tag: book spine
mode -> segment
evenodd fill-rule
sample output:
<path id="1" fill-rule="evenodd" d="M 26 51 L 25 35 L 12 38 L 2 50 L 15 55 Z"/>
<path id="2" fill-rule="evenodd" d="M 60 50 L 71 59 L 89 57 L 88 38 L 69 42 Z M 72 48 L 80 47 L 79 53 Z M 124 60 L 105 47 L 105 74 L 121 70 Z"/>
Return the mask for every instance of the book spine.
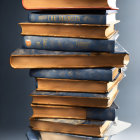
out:
<path id="1" fill-rule="evenodd" d="M 112 70 L 110 69 L 111 70 L 101 69 L 77 69 L 73 70 L 69 69 L 41 69 L 37 70 L 39 69 L 31 69 L 30 72 L 30 76 L 32 77 L 39 78 L 43 78 L 60 79 L 69 79 L 84 80 L 88 80 L 105 81 L 110 81 L 114 80 L 112 78 Z"/>
<path id="2" fill-rule="evenodd" d="M 86 14 L 87 15 L 81 14 L 82 15 L 71 14 L 67 15 L 61 14 L 55 15 L 57 14 L 42 14 L 30 13 L 29 16 L 29 22 L 45 23 L 64 23 L 79 24 L 106 24 L 106 16 L 108 15 L 91 15 L 89 14 L 90 15 Z"/>
<path id="3" fill-rule="evenodd" d="M 113 53 L 115 49 L 115 45 L 116 41 L 115 39 L 113 40 L 104 40 L 88 39 L 70 38 L 65 38 L 53 37 L 49 37 L 31 36 L 24 36 L 23 39 L 23 48 L 34 49 L 40 49 L 54 51 L 61 51 L 82 52 L 108 52 Z"/>
<path id="4" fill-rule="evenodd" d="M 102 121 L 109 120 L 114 121 L 116 116 L 116 109 L 112 108 L 102 109 L 97 109 L 87 108 L 87 119 L 92 120 L 90 119 L 95 120 L 104 120 Z"/>

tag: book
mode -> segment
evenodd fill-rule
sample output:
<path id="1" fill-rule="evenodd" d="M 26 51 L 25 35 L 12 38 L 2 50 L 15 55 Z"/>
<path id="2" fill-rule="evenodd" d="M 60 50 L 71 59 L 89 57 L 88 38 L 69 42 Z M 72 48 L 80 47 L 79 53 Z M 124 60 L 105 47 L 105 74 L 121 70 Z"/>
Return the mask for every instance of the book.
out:
<path id="1" fill-rule="evenodd" d="M 114 121 L 116 116 L 116 109 L 118 108 L 117 105 L 113 104 L 110 108 L 103 109 L 105 108 L 92 108 L 78 107 L 62 106 L 47 105 L 43 105 L 31 104 L 31 105 L 33 112 L 32 118 L 47 118 L 68 119 L 72 119 L 89 120 L 110 120 Z"/>
<path id="2" fill-rule="evenodd" d="M 10 59 L 10 63 L 13 68 L 29 68 L 27 69 L 36 68 L 87 68 L 112 67 L 116 67 L 120 68 L 126 66 L 129 62 L 129 54 L 122 48 L 118 46 L 119 47 L 115 47 L 115 52 L 113 53 L 105 53 L 85 52 L 73 52 L 53 51 L 42 50 L 32 49 L 18 49 L 14 51 L 11 55 Z"/>
<path id="3" fill-rule="evenodd" d="M 117 41 L 116 41 L 119 35 L 120 34 L 116 33 L 111 38 L 107 40 L 103 39 L 90 39 L 72 38 L 65 38 L 57 37 L 39 36 L 23 36 L 23 41 L 22 48 L 35 49 L 40 49 L 54 51 L 67 51 L 74 52 L 72 51 L 81 52 L 108 52 L 113 53 L 115 51 L 115 47 L 117 43 Z"/>
<path id="4" fill-rule="evenodd" d="M 85 68 L 81 69 L 31 69 L 30 72 L 30 76 L 33 77 L 38 78 L 42 78 L 59 79 L 68 79 L 83 80 L 87 80 L 104 81 L 113 81 L 118 74 L 121 70 L 118 68 L 88 68 L 84 69 Z"/>
<path id="5" fill-rule="evenodd" d="M 36 78 L 36 90 L 43 91 L 56 91 L 73 92 L 88 92 L 105 93 L 111 91 L 113 88 L 114 87 L 121 81 L 123 77 L 123 73 L 119 73 L 115 79 L 115 80 L 111 82 L 110 81 L 104 82 L 106 81 L 101 81 L 85 80 L 80 80 L 64 79 L 56 79 L 40 78 Z"/>
<path id="6" fill-rule="evenodd" d="M 64 133 L 74 134 L 79 135 L 91 136 L 98 137 L 103 137 L 104 134 L 107 129 L 111 126 L 112 122 L 113 121 L 102 121 L 82 120 L 64 119 L 37 119 L 31 118 L 30 121 L 30 126 L 33 130 L 42 131 Z"/>
<path id="7" fill-rule="evenodd" d="M 112 10 L 107 10 L 103 13 L 101 13 L 97 11 L 91 11 L 88 13 L 87 11 L 85 12 L 72 11 L 74 12 L 67 11 L 67 12 L 56 11 L 56 14 L 53 10 L 53 12 L 49 11 L 45 12 L 35 12 L 29 13 L 28 20 L 29 22 L 38 23 L 63 23 L 80 24 L 102 24 L 104 25 L 114 23 L 116 20 L 116 15 L 117 11 L 115 10 L 112 11 L 114 12 L 109 12 Z"/>
<path id="8" fill-rule="evenodd" d="M 30 129 L 29 129 L 26 134 L 28 140 L 42 140 L 40 134 L 40 132 L 38 131 L 34 131 Z"/>
<path id="9" fill-rule="evenodd" d="M 115 27 L 114 27 L 116 23 L 120 22 L 118 21 L 115 22 L 111 24 L 105 25 L 86 24 L 74 24 L 56 23 L 19 23 L 19 26 L 20 24 L 22 30 L 21 35 L 25 35 L 43 36 L 62 37 L 82 38 L 102 39 L 108 39 L 116 33 Z"/>
<path id="10" fill-rule="evenodd" d="M 79 9 L 79 10 L 83 9 L 87 10 L 85 9 L 102 9 L 100 10 L 105 9 L 119 9 L 116 6 L 116 0 L 88 0 L 84 1 L 86 0 L 75 0 L 77 1 L 73 0 L 50 0 L 52 1 L 48 0 L 22 0 L 22 4 L 25 9 L 30 10 L 50 10 L 50 9 L 54 10 L 58 9 L 58 10 L 62 9 L 67 10 L 71 9 L 69 10 Z"/>
<path id="11" fill-rule="evenodd" d="M 30 129 L 27 133 L 26 135 L 28 140 L 110 140 L 110 137 L 99 138 L 95 137 L 90 137 L 78 135 L 67 134 L 59 133 L 43 132 L 39 131 L 41 132 L 37 131 L 34 131 Z M 35 134 L 38 133 L 38 135 Z M 41 135 L 41 139 L 40 137 Z"/>
<path id="12" fill-rule="evenodd" d="M 45 132 L 40 132 L 40 133 L 42 140 L 110 140 L 110 137 L 104 137 L 100 138 L 94 137 L 85 136 L 77 135 L 67 134 L 59 133 Z"/>
<path id="13" fill-rule="evenodd" d="M 53 91 L 55 92 L 46 91 L 48 92 L 42 91 L 33 91 L 30 95 L 32 98 L 32 104 L 34 104 L 41 105 L 39 104 L 46 105 L 58 105 L 71 106 L 88 107 L 105 108 L 107 108 L 111 106 L 115 99 L 118 93 L 118 86 L 115 86 L 110 92 L 101 94 L 95 93 L 87 93 L 69 92 L 59 92 Z"/>

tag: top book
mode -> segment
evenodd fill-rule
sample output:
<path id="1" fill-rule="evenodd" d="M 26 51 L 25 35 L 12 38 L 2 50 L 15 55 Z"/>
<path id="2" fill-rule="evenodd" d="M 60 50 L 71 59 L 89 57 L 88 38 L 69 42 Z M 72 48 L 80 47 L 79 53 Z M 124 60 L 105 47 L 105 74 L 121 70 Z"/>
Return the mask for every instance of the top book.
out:
<path id="1" fill-rule="evenodd" d="M 118 8 L 116 6 L 116 0 L 22 0 L 23 7 L 28 10 L 48 10 L 52 9 L 53 11 L 53 9 L 57 10 L 55 9 L 62 10 L 76 10 L 80 9 L 78 10 L 87 9 L 102 9 L 100 10 L 106 9 L 108 10 L 113 9 L 117 10 Z"/>

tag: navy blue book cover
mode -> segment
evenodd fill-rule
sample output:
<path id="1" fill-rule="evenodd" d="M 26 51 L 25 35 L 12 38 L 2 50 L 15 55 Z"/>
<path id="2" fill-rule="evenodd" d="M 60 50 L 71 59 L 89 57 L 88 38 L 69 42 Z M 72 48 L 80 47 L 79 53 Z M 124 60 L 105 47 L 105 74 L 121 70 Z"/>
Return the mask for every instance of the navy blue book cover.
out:
<path id="1" fill-rule="evenodd" d="M 62 56 L 66 55 L 68 56 L 77 55 L 81 56 L 79 55 L 83 56 L 81 55 L 90 56 L 91 56 L 95 53 L 93 52 L 73 52 L 57 51 L 50 51 L 46 50 L 30 49 L 17 49 L 11 54 L 14 56 L 18 56 L 20 55 L 25 56 L 29 55 L 31 56 L 40 55 L 45 56 L 43 55 L 48 56 L 58 56 L 58 55 Z M 128 53 L 121 45 L 117 44 L 115 47 L 114 53 L 113 51 L 112 54 L 128 54 Z M 100 54 L 99 52 L 98 55 Z"/>
<path id="2" fill-rule="evenodd" d="M 93 12 L 84 12 L 86 13 L 78 12 L 70 12 L 70 11 L 66 14 L 63 12 L 57 12 L 57 14 L 53 12 L 34 12 L 29 14 L 28 18 L 29 22 L 44 23 L 63 23 L 80 24 L 105 24 L 103 25 L 107 24 L 108 17 L 112 17 L 110 18 L 110 22 L 113 22 L 115 19 L 115 14 L 117 13 L 114 9 L 111 13 L 110 11 L 112 10 L 109 10 L 105 11 L 101 13 L 101 12 L 97 14 L 96 10 L 95 12 L 91 11 Z"/>
<path id="3" fill-rule="evenodd" d="M 44 78 L 61 79 L 70 79 L 83 80 L 87 80 L 104 81 L 111 81 L 115 80 L 113 78 L 113 72 L 116 70 L 118 70 L 118 72 L 120 71 L 116 68 L 88 68 L 86 69 L 31 69 L 30 71 L 30 75 L 31 77 L 40 78 Z"/>
<path id="4" fill-rule="evenodd" d="M 89 39 L 71 38 L 52 37 L 34 36 L 24 36 L 23 39 L 23 43 L 22 48 L 35 49 L 40 49 L 54 51 L 68 51 L 73 52 L 71 51 L 82 52 L 108 52 L 113 53 L 115 50 L 115 46 L 117 43 L 117 41 L 116 41 L 119 35 L 117 32 L 116 34 L 112 36 L 109 40 L 105 40 Z"/>

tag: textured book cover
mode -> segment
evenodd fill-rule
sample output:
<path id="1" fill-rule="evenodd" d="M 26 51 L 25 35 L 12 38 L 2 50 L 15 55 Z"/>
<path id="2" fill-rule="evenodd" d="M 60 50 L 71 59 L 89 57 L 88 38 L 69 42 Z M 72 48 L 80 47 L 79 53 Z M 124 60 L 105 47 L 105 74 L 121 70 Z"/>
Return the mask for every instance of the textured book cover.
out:
<path id="1" fill-rule="evenodd" d="M 87 69 L 31 69 L 30 72 L 30 76 L 32 77 L 39 78 L 43 78 L 60 79 L 68 79 L 83 80 L 87 80 L 104 81 L 113 81 L 118 74 L 121 70 L 117 68 L 91 68 Z"/>
<path id="2" fill-rule="evenodd" d="M 115 46 L 117 46 L 117 41 L 116 41 L 119 35 L 120 34 L 116 33 L 110 39 L 106 40 L 100 39 L 101 40 L 93 39 L 89 39 L 71 38 L 64 38 L 58 37 L 36 36 L 23 36 L 23 43 L 22 48 L 35 49 L 40 49 L 54 51 L 67 51 L 74 52 L 72 51 L 83 52 L 108 52 L 113 53 L 115 50 Z"/>
<path id="3" fill-rule="evenodd" d="M 115 99 L 118 93 L 118 89 L 116 85 L 110 92 L 102 94 L 94 93 L 88 93 L 70 92 L 54 92 L 46 91 L 48 92 L 40 91 L 34 91 L 31 93 L 32 99 L 32 104 L 36 104 L 56 105 L 76 106 L 83 107 L 90 107 L 107 108 L 111 106 Z"/>
<path id="4" fill-rule="evenodd" d="M 116 116 L 116 109 L 118 109 L 118 107 L 114 102 L 113 105 L 109 108 L 103 109 L 105 108 L 91 108 L 79 107 L 61 106 L 45 105 L 41 105 L 31 104 L 32 110 L 33 108 L 33 113 L 32 118 L 52 118 L 69 119 L 73 119 L 90 120 L 110 120 L 114 121 Z"/>
<path id="5" fill-rule="evenodd" d="M 56 10 L 56 9 L 59 10 L 72 10 L 79 9 L 77 10 L 86 9 L 84 10 L 90 9 L 94 10 L 95 9 L 105 10 L 106 9 L 119 9 L 116 6 L 116 0 L 99 0 L 101 1 L 93 0 L 75 0 L 77 1 L 73 0 L 51 0 L 53 1 L 45 0 L 22 0 L 23 7 L 28 10 Z"/>
<path id="6" fill-rule="evenodd" d="M 73 52 L 53 51 L 44 50 L 30 49 L 18 49 L 12 53 L 10 59 L 10 63 L 13 68 L 88 68 L 107 67 L 122 67 L 126 66 L 129 62 L 129 54 L 119 45 L 115 47 L 115 52 L 111 53 L 105 53 L 85 52 Z"/>
<path id="7" fill-rule="evenodd" d="M 42 23 L 63 23 L 80 24 L 103 24 L 103 25 L 112 23 L 112 22 L 116 21 L 116 13 L 117 13 L 114 9 L 114 12 L 109 12 L 109 10 L 102 13 L 101 13 L 97 11 L 96 10 L 94 14 L 94 11 L 91 11 L 91 13 L 87 13 L 87 11 L 82 13 L 76 11 L 72 12 L 74 13 L 67 11 L 67 13 L 63 12 L 64 13 L 60 13 L 59 11 L 55 13 L 54 12 L 50 13 L 52 12 L 35 12 L 29 13 L 28 19 L 30 19 L 27 21 L 31 22 Z"/>

